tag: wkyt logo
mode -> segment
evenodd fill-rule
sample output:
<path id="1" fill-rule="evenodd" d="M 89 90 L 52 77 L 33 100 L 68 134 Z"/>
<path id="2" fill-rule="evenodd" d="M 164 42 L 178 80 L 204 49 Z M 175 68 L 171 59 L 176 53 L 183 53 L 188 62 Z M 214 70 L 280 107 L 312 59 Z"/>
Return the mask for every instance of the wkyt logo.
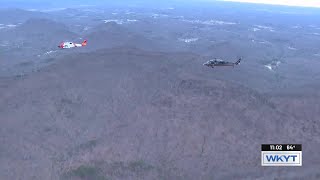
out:
<path id="1" fill-rule="evenodd" d="M 283 148 L 284 149 L 279 150 L 275 149 L 274 150 L 268 149 L 266 152 L 266 149 L 261 151 L 261 156 L 262 166 L 302 166 L 302 151 L 296 150 L 291 151 Z M 279 145 L 276 147 L 280 147 Z"/>

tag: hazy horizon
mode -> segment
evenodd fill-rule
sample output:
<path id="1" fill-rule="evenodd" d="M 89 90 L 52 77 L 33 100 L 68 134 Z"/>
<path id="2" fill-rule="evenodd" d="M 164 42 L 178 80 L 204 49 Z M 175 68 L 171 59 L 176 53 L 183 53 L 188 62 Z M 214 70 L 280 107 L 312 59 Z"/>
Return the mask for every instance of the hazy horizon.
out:
<path id="1" fill-rule="evenodd" d="M 293 0 L 289 1 L 285 0 L 222 0 L 220 1 L 231 2 L 248 3 L 262 4 L 277 5 L 293 6 L 304 7 L 311 7 L 316 8 L 314 7 L 320 8 L 320 2 L 317 0 L 303 0 L 305 1 L 297 0 Z"/>
<path id="2" fill-rule="evenodd" d="M 135 3 L 144 4 L 151 4 L 156 5 L 161 4 L 176 5 L 192 3 L 225 2 L 239 3 L 244 4 L 242 3 L 248 4 L 246 3 L 254 4 L 267 5 L 286 6 L 293 7 L 316 8 L 320 8 L 320 2 L 315 0 L 307 0 L 303 1 L 295 0 L 291 1 L 281 0 L 167 0 L 159 2 L 157 1 L 134 0 L 133 1 L 123 0 L 117 1 L 105 0 L 101 1 L 97 0 L 87 1 L 81 0 L 77 1 L 73 0 L 66 1 L 58 0 L 57 1 L 47 0 L 42 1 L 40 0 L 32 0 L 27 2 L 20 0 L 0 0 L 1 7 L 24 7 L 41 6 L 45 7 L 60 6 L 65 6 L 67 7 L 71 5 L 88 5 L 113 4 L 120 4 L 129 2 L 133 4 Z"/>

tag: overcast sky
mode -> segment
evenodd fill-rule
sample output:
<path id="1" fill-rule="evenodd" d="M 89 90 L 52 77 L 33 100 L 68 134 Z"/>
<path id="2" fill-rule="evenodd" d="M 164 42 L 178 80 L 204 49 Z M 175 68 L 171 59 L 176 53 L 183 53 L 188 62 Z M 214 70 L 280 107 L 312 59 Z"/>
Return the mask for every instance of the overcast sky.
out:
<path id="1" fill-rule="evenodd" d="M 320 0 L 222 0 L 225 1 L 244 2 L 256 3 L 271 4 L 286 5 L 295 6 L 312 7 L 319 7 L 320 9 Z"/>

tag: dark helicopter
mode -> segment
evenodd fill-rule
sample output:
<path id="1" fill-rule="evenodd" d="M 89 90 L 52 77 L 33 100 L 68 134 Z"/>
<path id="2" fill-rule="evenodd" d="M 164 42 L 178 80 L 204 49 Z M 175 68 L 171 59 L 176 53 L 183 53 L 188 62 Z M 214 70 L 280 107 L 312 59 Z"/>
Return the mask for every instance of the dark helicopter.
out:
<path id="1" fill-rule="evenodd" d="M 203 64 L 203 65 L 213 68 L 216 66 L 230 66 L 234 67 L 236 65 L 240 64 L 240 63 L 242 59 L 243 58 L 239 58 L 236 62 L 229 62 L 219 59 L 215 58 L 215 59 L 210 60 L 207 62 Z"/>

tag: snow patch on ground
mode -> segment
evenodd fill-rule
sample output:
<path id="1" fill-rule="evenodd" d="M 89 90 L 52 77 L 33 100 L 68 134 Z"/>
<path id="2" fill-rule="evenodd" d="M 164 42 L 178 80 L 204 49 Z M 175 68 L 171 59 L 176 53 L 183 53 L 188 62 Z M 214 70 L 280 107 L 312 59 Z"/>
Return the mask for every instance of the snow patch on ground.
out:
<path id="1" fill-rule="evenodd" d="M 104 23 L 114 22 L 118 24 L 123 24 L 124 23 L 123 20 L 113 19 L 107 19 L 109 20 L 104 20 L 103 19 Z"/>
<path id="2" fill-rule="evenodd" d="M 6 27 L 11 28 L 13 28 L 17 26 L 17 25 L 12 24 L 8 24 L 7 26 L 6 24 Z"/>
<path id="3" fill-rule="evenodd" d="M 272 27 L 259 25 L 254 25 L 255 27 L 260 29 L 267 30 L 271 32 L 274 32 L 275 31 Z"/>
<path id="4" fill-rule="evenodd" d="M 126 24 L 131 23 L 139 21 L 135 19 L 124 19 L 126 20 L 122 19 L 110 19 L 108 20 L 104 20 L 103 19 L 104 23 L 114 22 L 121 25 L 122 24 Z"/>
<path id="5" fill-rule="evenodd" d="M 56 52 L 58 51 L 56 50 L 52 50 L 48 51 L 44 53 L 41 55 L 40 54 L 36 56 L 40 57 L 43 56 L 47 56 L 55 53 Z"/>
<path id="6" fill-rule="evenodd" d="M 267 41 L 260 41 L 257 43 L 264 44 L 273 44 L 271 42 Z"/>
<path id="7" fill-rule="evenodd" d="M 182 16 L 177 16 L 174 18 L 184 19 L 184 16 L 180 15 Z"/>
<path id="8" fill-rule="evenodd" d="M 10 29 L 15 28 L 22 23 L 17 23 L 19 24 L 0 24 L 0 29 Z"/>
<path id="9" fill-rule="evenodd" d="M 7 41 L 0 41 L 0 46 L 4 47 L 9 46 L 9 42 Z M 0 29 L 1 29 L 1 28 L 0 27 Z"/>
<path id="10" fill-rule="evenodd" d="M 83 28 L 83 31 L 88 31 L 91 27 L 86 26 L 86 27 Z"/>
<path id="11" fill-rule="evenodd" d="M 255 32 L 258 31 L 262 30 L 258 28 L 256 28 L 251 29 Z"/>
<path id="12" fill-rule="evenodd" d="M 127 19 L 127 22 L 137 22 L 139 20 L 133 19 Z"/>
<path id="13" fill-rule="evenodd" d="M 269 64 L 264 65 L 265 67 L 271 71 L 273 71 L 278 67 L 280 67 L 278 66 L 282 63 L 279 61 L 273 61 Z"/>
<path id="14" fill-rule="evenodd" d="M 50 50 L 52 51 L 46 51 L 48 52 L 44 53 L 44 55 L 48 55 L 53 53 L 58 51 L 56 50 L 54 51 Z"/>
<path id="15" fill-rule="evenodd" d="M 169 7 L 165 8 L 161 8 L 161 10 L 175 10 L 175 8 L 173 7 Z"/>
<path id="16" fill-rule="evenodd" d="M 198 41 L 199 38 L 184 38 L 186 39 L 182 38 L 179 38 L 179 41 L 182 41 L 186 43 L 191 43 L 197 41 Z"/>
<path id="17" fill-rule="evenodd" d="M 253 39 L 251 40 L 253 43 L 266 44 L 273 44 L 271 42 L 263 40 L 257 40 Z"/>
<path id="18" fill-rule="evenodd" d="M 291 46 L 288 46 L 288 49 L 292 50 L 296 50 L 298 49 Z"/>
<path id="19" fill-rule="evenodd" d="M 157 14 L 155 13 L 151 15 L 151 17 L 156 19 L 159 18 L 167 17 L 170 15 L 162 14 Z"/>
<path id="20" fill-rule="evenodd" d="M 269 70 L 273 70 L 271 65 L 265 65 L 265 67 L 269 69 Z"/>
<path id="21" fill-rule="evenodd" d="M 223 21 L 217 20 L 207 20 L 203 21 L 199 20 L 185 20 L 183 21 L 195 24 L 212 25 L 235 25 L 238 23 L 232 22 Z"/>

